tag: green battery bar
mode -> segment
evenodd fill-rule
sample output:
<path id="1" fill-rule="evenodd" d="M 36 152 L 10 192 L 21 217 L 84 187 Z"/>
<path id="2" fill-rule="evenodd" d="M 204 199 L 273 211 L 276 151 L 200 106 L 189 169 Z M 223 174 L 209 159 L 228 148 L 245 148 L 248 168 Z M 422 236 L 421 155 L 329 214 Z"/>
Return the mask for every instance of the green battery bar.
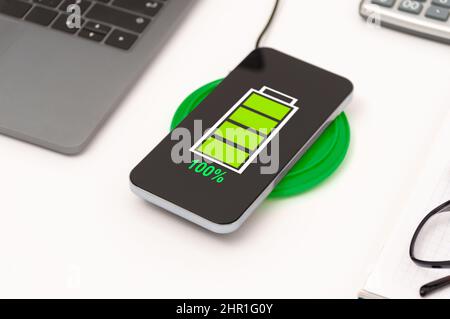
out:
<path id="1" fill-rule="evenodd" d="M 298 100 L 273 89 L 264 86 L 260 91 L 252 89 L 248 92 L 214 125 L 212 129 L 199 140 L 191 149 L 192 152 L 223 166 L 231 170 L 241 174 L 276 135 L 295 113 L 299 109 L 295 105 Z"/>

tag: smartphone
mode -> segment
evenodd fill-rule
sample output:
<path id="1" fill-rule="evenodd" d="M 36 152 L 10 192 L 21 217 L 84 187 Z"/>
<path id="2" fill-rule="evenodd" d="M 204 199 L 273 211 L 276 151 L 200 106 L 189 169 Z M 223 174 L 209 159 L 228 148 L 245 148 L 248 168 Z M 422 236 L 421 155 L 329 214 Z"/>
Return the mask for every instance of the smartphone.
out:
<path id="1" fill-rule="evenodd" d="M 250 53 L 204 100 L 133 169 L 130 176 L 132 191 L 144 199 L 200 226 L 217 233 L 230 233 L 237 230 L 270 193 L 284 176 L 351 100 L 353 89 L 352 83 L 345 78 L 270 48 L 260 48 Z"/>

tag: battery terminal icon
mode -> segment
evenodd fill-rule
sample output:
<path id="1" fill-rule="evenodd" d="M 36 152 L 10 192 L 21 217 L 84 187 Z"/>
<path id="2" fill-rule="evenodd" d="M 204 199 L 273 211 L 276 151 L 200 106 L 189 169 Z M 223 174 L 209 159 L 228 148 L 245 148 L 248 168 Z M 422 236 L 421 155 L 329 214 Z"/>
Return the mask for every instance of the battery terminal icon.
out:
<path id="1" fill-rule="evenodd" d="M 259 90 L 251 89 L 191 148 L 191 152 L 198 155 L 237 173 L 242 174 L 245 170 L 287 123 L 290 119 L 298 110 L 296 104 L 298 100 L 292 97 L 265 86 Z"/>

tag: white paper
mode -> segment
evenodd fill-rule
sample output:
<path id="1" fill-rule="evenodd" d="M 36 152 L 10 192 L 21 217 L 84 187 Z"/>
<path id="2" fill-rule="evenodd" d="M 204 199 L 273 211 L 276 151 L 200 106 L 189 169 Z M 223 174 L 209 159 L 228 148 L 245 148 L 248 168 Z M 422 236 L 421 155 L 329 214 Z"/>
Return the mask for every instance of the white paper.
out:
<path id="1" fill-rule="evenodd" d="M 450 115 L 444 123 L 449 123 L 442 130 L 433 146 L 427 163 L 417 184 L 410 199 L 406 204 L 398 223 L 386 244 L 377 263 L 364 288 L 365 292 L 388 298 L 421 298 L 419 292 L 420 287 L 427 283 L 441 278 L 450 275 L 450 269 L 432 269 L 422 268 L 413 263 L 409 256 L 409 245 L 414 232 L 422 219 L 434 208 L 450 199 Z M 444 249 L 450 250 L 450 224 L 441 225 L 435 236 L 436 240 L 432 241 L 426 248 L 432 254 Z M 426 298 L 450 298 L 450 287 L 433 294 Z"/>

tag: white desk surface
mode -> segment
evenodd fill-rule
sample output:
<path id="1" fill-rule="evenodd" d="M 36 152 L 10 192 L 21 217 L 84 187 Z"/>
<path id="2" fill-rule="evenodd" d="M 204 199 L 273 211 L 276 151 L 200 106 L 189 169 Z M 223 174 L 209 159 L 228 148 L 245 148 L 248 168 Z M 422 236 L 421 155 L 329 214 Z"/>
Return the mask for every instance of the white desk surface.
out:
<path id="1" fill-rule="evenodd" d="M 239 232 L 229 236 L 216 236 L 145 203 L 129 191 L 128 172 L 167 134 L 173 113 L 186 95 L 203 84 L 224 76 L 249 53 L 272 7 L 273 0 L 203 0 L 198 3 L 131 93 L 84 154 L 76 157 L 66 157 L 0 135 L 0 297 L 132 297 L 189 298 L 218 297 L 355 298 L 366 278 L 426 158 L 428 148 L 450 105 L 450 63 L 448 46 L 385 29 L 370 28 L 358 15 L 358 1 L 312 1 L 284 0 L 275 22 L 263 44 L 349 77 L 355 83 L 355 99 L 347 111 L 352 128 L 351 149 L 343 167 L 333 178 L 314 191 L 291 199 L 265 202 Z"/>

